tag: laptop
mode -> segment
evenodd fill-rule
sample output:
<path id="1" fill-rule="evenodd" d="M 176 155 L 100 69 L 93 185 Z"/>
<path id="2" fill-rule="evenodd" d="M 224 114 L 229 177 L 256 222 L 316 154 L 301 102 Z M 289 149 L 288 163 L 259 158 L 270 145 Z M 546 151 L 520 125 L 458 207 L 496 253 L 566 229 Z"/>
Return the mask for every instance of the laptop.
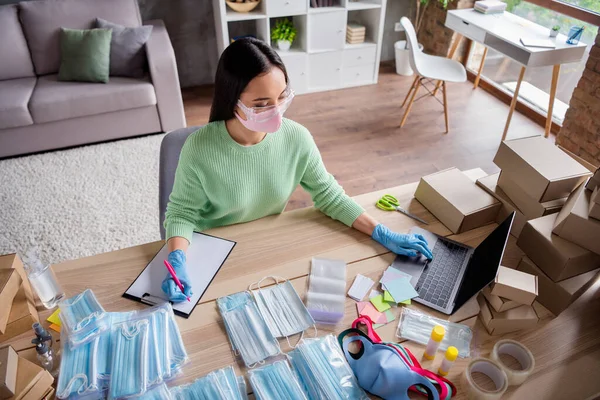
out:
<path id="1" fill-rule="evenodd" d="M 474 248 L 448 239 L 418 227 L 413 227 L 409 233 L 424 235 L 433 254 L 433 260 L 428 260 L 422 255 L 415 257 L 397 256 L 392 266 L 397 269 L 412 276 L 411 283 L 420 296 L 412 300 L 447 314 L 451 314 L 457 310 L 482 289 L 494 280 L 501 262 L 511 229 L 515 213 L 513 212 L 478 246 Z"/>

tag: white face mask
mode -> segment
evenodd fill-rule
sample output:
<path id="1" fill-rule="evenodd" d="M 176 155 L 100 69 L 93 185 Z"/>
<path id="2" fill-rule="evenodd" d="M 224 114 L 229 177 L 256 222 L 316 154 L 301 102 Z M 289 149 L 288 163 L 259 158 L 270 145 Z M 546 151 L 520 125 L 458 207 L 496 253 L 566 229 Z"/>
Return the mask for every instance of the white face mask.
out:
<path id="1" fill-rule="evenodd" d="M 239 121 L 248 129 L 255 132 L 259 132 L 274 133 L 280 128 L 284 112 L 288 109 L 295 95 L 293 91 L 290 90 L 289 94 L 277 105 L 262 107 L 248 107 L 238 100 L 237 104 L 244 113 L 246 117 L 246 120 L 242 119 L 236 112 L 235 114 Z"/>

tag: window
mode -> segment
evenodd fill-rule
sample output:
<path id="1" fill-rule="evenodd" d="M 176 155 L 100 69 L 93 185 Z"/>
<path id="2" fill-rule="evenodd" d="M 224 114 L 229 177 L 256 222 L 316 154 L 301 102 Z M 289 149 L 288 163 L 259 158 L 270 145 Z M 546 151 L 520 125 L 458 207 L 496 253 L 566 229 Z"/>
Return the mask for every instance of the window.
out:
<path id="1" fill-rule="evenodd" d="M 553 111 L 553 120 L 561 124 L 569 104 L 571 96 L 583 72 L 589 53 L 598 33 L 598 27 L 594 25 L 540 6 L 532 3 L 518 0 L 508 0 L 508 9 L 515 14 L 543 26 L 550 28 L 556 25 L 560 26 L 560 32 L 566 35 L 571 26 L 585 26 L 581 41 L 588 45 L 583 59 L 578 63 L 565 64 L 561 65 L 557 91 Z M 552 66 L 547 67 L 527 68 L 519 93 L 519 100 L 525 103 L 543 115 L 547 113 L 552 72 Z M 522 65 L 489 48 L 482 73 L 482 78 L 504 91 L 512 94 L 516 86 L 516 82 Z M 479 68 L 484 48 L 480 43 L 473 44 L 467 66 L 470 71 L 477 73 Z M 600 0 L 564 0 L 580 7 L 589 7 L 593 10 L 600 10 Z M 556 0 L 533 0 L 537 2 L 548 2 Z"/>

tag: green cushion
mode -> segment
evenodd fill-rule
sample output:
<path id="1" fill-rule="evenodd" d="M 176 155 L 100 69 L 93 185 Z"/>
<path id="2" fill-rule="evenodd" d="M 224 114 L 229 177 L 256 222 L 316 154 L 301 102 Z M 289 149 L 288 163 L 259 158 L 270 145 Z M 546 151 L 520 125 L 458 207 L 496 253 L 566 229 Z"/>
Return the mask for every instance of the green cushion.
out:
<path id="1" fill-rule="evenodd" d="M 61 62 L 58 77 L 58 81 L 72 81 L 95 82 L 107 83 L 109 80 L 110 56 L 110 46 L 112 33 L 112 29 L 98 29 L 82 30 L 61 28 L 61 36 L 60 40 L 61 48 Z"/>

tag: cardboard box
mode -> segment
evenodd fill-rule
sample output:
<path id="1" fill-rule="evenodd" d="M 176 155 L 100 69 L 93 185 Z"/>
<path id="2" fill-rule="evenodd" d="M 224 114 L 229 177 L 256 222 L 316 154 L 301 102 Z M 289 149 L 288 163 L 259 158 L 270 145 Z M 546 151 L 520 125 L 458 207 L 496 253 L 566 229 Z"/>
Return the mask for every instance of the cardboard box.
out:
<path id="1" fill-rule="evenodd" d="M 582 184 L 577 190 L 572 193 L 564 207 L 558 215 L 552 232 L 565 239 L 573 242 L 597 254 L 600 254 L 600 221 L 589 217 L 590 199 L 592 193 L 586 189 Z"/>
<path id="2" fill-rule="evenodd" d="M 512 180 L 530 197 L 539 203 L 566 197 L 578 186 L 592 175 L 590 171 L 557 147 L 549 140 L 539 136 L 512 140 L 502 142 L 493 161 Z"/>
<path id="3" fill-rule="evenodd" d="M 515 301 L 524 305 L 531 305 L 537 296 L 538 290 L 537 276 L 533 275 L 502 266 L 500 266 L 494 281 L 490 286 L 492 295 L 502 297 L 506 299 Z"/>
<path id="4" fill-rule="evenodd" d="M 21 285 L 21 276 L 13 269 L 0 269 L 0 335 L 5 332 L 13 301 Z"/>
<path id="5" fill-rule="evenodd" d="M 510 233 L 514 236 L 518 238 L 527 221 L 526 217 L 510 199 L 506 194 L 497 184 L 500 173 L 496 173 L 483 178 L 478 179 L 476 183 L 487 192 L 501 202 L 502 205 L 496 218 L 496 222 L 499 223 L 503 222 L 512 212 L 515 212 L 515 218 L 514 218 Z"/>
<path id="6" fill-rule="evenodd" d="M 50 390 L 54 381 L 53 377 L 47 370 L 43 370 L 39 378 L 31 388 L 25 393 L 23 393 L 21 399 L 24 400 L 38 400 L 43 399 Z"/>
<path id="7" fill-rule="evenodd" d="M 600 220 L 600 186 L 599 186 L 594 189 L 594 190 L 590 198 L 589 217 L 592 218 Z"/>
<path id="8" fill-rule="evenodd" d="M 11 268 L 15 269 L 21 277 L 26 297 L 30 303 L 35 304 L 35 299 L 33 291 L 26 272 L 23 264 L 17 254 L 10 254 L 8 255 L 0 256 L 0 269 L 4 269 Z"/>
<path id="9" fill-rule="evenodd" d="M 515 301 L 506 299 L 492 294 L 489 286 L 486 286 L 482 291 L 482 293 L 488 302 L 492 307 L 495 311 L 500 312 L 506 311 L 514 308 L 519 307 L 524 304 Z"/>
<path id="10" fill-rule="evenodd" d="M 18 358 L 17 354 L 13 348 L 9 346 L 0 349 L 0 399 L 4 400 L 11 397 L 15 394 Z"/>
<path id="11" fill-rule="evenodd" d="M 0 343 L 26 332 L 31 331 L 31 327 L 34 322 L 39 322 L 39 317 L 35 305 L 31 302 L 28 299 L 24 283 L 22 283 L 21 286 L 14 299 L 12 307 L 4 334 L 0 335 Z"/>
<path id="12" fill-rule="evenodd" d="M 446 226 L 454 233 L 459 233 L 494 222 L 501 206 L 500 202 L 480 188 L 469 178 L 455 167 L 422 177 L 415 193 L 415 198 L 420 202 Z"/>
<path id="13" fill-rule="evenodd" d="M 600 268 L 581 274 L 559 282 L 555 282 L 548 276 L 525 255 L 520 262 L 517 269 L 521 271 L 536 275 L 538 278 L 538 294 L 537 301 L 554 314 L 558 315 L 566 309 L 586 291 L 596 280 L 600 275 Z"/>
<path id="14" fill-rule="evenodd" d="M 560 281 L 595 269 L 600 267 L 600 256 L 552 233 L 553 228 L 559 215 L 554 214 L 528 221 L 517 242 L 517 246 L 547 275 L 554 281 Z"/>
<path id="15" fill-rule="evenodd" d="M 596 187 L 600 186 L 600 168 L 595 171 L 595 172 L 592 178 L 590 178 L 586 184 L 586 188 L 591 191 L 593 191 Z"/>
<path id="16" fill-rule="evenodd" d="M 546 215 L 559 212 L 566 202 L 567 198 L 552 200 L 541 203 L 529 196 L 511 179 L 503 172 L 501 172 L 498 181 L 498 185 L 525 216 L 527 220 L 534 219 Z"/>
<path id="17" fill-rule="evenodd" d="M 556 146 L 563 151 L 571 157 L 582 165 L 591 172 L 594 173 L 598 168 L 597 166 L 589 162 L 582 158 L 560 145 Z"/>
<path id="18" fill-rule="evenodd" d="M 529 305 L 523 305 L 500 313 L 495 311 L 486 300 L 484 296 L 480 293 L 477 297 L 480 307 L 480 318 L 483 324 L 490 335 L 498 335 L 525 329 L 529 329 L 535 326 L 539 319 L 533 307 Z"/>
<path id="19" fill-rule="evenodd" d="M 8 399 L 13 400 L 31 399 L 32 397 L 27 395 L 36 385 L 40 379 L 48 379 L 44 377 L 46 372 L 42 367 L 35 364 L 22 357 L 18 357 L 18 364 L 17 371 L 15 395 Z M 53 383 L 51 382 L 49 386 Z"/>

